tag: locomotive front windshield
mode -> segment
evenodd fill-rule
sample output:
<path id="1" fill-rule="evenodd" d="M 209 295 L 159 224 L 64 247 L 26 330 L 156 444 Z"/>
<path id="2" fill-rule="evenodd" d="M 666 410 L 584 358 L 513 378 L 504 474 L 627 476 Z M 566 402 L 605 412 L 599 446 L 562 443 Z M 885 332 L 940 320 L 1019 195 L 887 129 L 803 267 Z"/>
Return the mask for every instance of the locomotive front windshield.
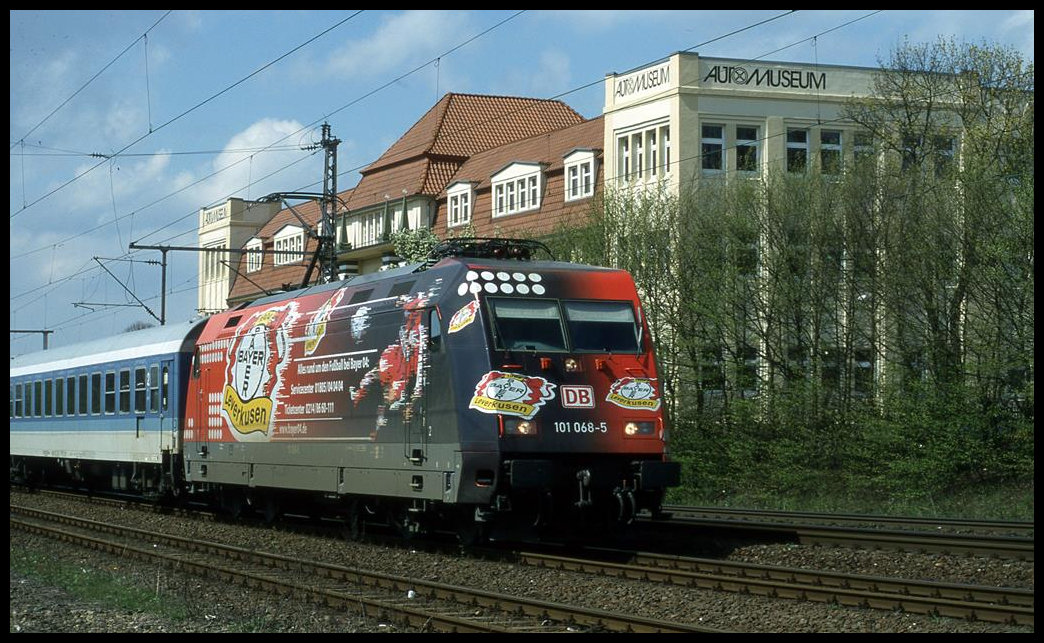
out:
<path id="1" fill-rule="evenodd" d="M 637 353 L 639 349 L 639 335 L 632 305 L 628 302 L 575 300 L 488 298 L 492 309 L 497 347 L 506 350 L 526 350 L 625 353 Z"/>

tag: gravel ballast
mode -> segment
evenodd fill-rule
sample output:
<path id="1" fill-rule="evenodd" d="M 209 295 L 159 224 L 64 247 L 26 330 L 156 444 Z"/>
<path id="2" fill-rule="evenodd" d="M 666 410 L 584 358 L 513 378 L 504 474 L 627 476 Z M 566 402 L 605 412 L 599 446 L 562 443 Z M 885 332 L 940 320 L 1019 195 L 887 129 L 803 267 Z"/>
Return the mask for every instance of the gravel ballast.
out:
<path id="1" fill-rule="evenodd" d="M 216 522 L 63 499 L 50 496 L 12 493 L 12 502 L 139 528 L 326 562 L 544 600 L 742 632 L 880 632 L 1033 633 L 1033 628 L 952 619 L 678 587 L 432 553 L 417 549 L 389 547 L 290 533 L 269 527 Z M 183 619 L 86 601 L 32 577 L 11 572 L 10 632 L 404 632 L 399 625 L 264 593 L 89 550 L 74 548 L 12 528 L 10 535 L 11 554 L 33 552 L 87 573 L 103 574 L 169 601 L 183 601 L 188 608 Z M 767 544 L 734 548 L 727 559 L 803 568 L 1008 587 L 1033 588 L 1033 563 L 957 556 Z"/>

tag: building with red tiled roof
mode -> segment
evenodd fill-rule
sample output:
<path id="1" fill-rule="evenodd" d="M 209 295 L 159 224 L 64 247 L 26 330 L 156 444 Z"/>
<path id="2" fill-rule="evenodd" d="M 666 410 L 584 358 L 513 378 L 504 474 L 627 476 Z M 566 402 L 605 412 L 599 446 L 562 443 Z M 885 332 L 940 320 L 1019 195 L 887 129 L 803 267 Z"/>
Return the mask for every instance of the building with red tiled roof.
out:
<path id="1" fill-rule="evenodd" d="M 531 235 L 534 222 L 557 223 L 581 199 L 590 197 L 596 186 L 602 136 L 601 118 L 588 121 L 561 101 L 527 98 L 448 93 L 375 161 L 361 171 L 361 179 L 353 189 L 341 192 L 335 219 L 337 256 L 346 274 L 374 272 L 395 255 L 389 234 L 404 229 L 431 228 L 440 238 L 471 225 L 477 234 L 523 230 Z M 287 208 L 278 213 L 244 244 L 247 249 L 266 251 L 244 254 L 235 269 L 228 299 L 230 305 L 301 284 L 318 241 L 313 237 L 320 214 L 317 201 L 294 206 L 298 216 Z M 565 195 L 567 166 L 573 168 L 577 190 L 569 200 Z M 523 202 L 510 200 L 520 181 L 527 184 Z M 495 190 L 503 191 L 502 210 L 493 212 Z M 530 197 L 532 180 L 541 192 L 539 201 Z M 272 250 L 303 252 L 303 256 L 275 254 Z M 461 219 L 463 201 L 469 204 L 465 221 Z M 310 273 L 313 281 L 319 278 L 318 266 Z M 457 209 L 449 226 L 451 205 Z"/>
<path id="2" fill-rule="evenodd" d="M 439 194 L 437 215 L 432 228 L 440 238 L 469 226 L 476 236 L 539 237 L 550 233 L 588 211 L 601 180 L 603 126 L 602 117 L 593 119 L 477 153 L 461 166 Z"/>

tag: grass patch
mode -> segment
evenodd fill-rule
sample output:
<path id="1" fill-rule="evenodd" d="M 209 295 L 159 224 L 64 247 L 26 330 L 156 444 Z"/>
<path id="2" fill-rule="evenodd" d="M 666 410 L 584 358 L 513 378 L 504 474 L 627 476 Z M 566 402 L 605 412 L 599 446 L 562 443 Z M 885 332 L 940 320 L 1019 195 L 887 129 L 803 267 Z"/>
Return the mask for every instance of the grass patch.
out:
<path id="1" fill-rule="evenodd" d="M 83 601 L 125 611 L 158 615 L 176 623 L 187 619 L 192 612 L 188 604 L 165 592 L 147 589 L 121 573 L 121 567 L 114 564 L 112 570 L 101 570 L 78 566 L 67 560 L 55 557 L 46 552 L 29 548 L 10 546 L 10 570 L 23 576 L 35 579 L 50 586 L 58 588 Z"/>
<path id="2" fill-rule="evenodd" d="M 816 494 L 786 495 L 763 489 L 753 490 L 721 490 L 706 492 L 683 487 L 670 490 L 666 502 L 672 504 L 772 510 L 865 514 L 877 515 L 965 519 L 1033 521 L 1034 491 L 1032 484 L 1024 485 L 979 487 L 972 489 L 961 489 L 945 495 L 935 495 L 911 493 L 882 498 L 859 495 L 840 495 L 834 490 Z"/>

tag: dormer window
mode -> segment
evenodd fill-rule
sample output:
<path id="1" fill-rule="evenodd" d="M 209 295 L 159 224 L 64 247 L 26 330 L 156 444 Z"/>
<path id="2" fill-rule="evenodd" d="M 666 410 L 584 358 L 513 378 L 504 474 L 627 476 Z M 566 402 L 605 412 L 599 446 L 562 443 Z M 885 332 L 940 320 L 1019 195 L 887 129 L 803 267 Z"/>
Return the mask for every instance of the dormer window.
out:
<path id="1" fill-rule="evenodd" d="M 447 188 L 447 208 L 448 212 L 447 221 L 448 227 L 454 227 L 468 224 L 471 221 L 474 184 L 467 182 L 455 182 Z"/>
<path id="2" fill-rule="evenodd" d="M 302 261 L 304 256 L 303 252 L 304 248 L 304 232 L 303 228 L 291 225 L 287 225 L 274 235 L 274 249 L 276 252 L 273 259 L 274 265 L 286 265 L 296 263 Z M 284 254 L 282 253 L 292 252 L 295 254 Z"/>
<path id="3" fill-rule="evenodd" d="M 260 239 L 255 237 L 249 240 L 244 248 L 249 251 L 247 254 L 246 265 L 248 273 L 260 271 L 263 263 L 262 243 Z"/>
<path id="4" fill-rule="evenodd" d="M 565 202 L 589 197 L 594 194 L 594 185 L 596 166 L 595 151 L 587 149 L 585 150 L 579 149 L 571 152 L 564 157 L 565 179 L 566 183 L 565 194 Z"/>
<path id="5" fill-rule="evenodd" d="M 541 205 L 541 197 L 543 189 L 543 168 L 540 164 L 516 162 L 509 165 L 491 177 L 493 200 L 493 217 L 540 209 Z"/>

